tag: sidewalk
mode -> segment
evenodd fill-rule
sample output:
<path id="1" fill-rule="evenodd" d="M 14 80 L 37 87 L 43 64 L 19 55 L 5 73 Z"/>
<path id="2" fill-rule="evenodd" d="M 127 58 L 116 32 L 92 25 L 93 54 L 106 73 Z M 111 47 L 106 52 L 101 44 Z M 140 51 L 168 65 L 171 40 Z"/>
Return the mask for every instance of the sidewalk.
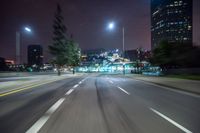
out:
<path id="1" fill-rule="evenodd" d="M 198 94 L 200 95 L 200 81 L 192 80 L 182 79 L 176 78 L 162 77 L 148 76 L 136 74 L 127 74 L 126 76 L 139 80 L 140 80 L 153 83 L 159 85 L 172 88 L 175 89 L 177 89 L 193 93 Z"/>

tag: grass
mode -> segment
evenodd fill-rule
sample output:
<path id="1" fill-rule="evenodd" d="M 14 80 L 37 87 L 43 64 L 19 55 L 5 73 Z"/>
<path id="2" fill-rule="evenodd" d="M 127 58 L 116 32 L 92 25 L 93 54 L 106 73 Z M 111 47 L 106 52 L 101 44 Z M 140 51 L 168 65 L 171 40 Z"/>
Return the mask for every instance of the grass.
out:
<path id="1" fill-rule="evenodd" d="M 178 78 L 185 79 L 196 80 L 200 80 L 200 75 L 196 75 L 186 74 L 182 74 L 178 75 L 167 75 L 164 77 Z"/>

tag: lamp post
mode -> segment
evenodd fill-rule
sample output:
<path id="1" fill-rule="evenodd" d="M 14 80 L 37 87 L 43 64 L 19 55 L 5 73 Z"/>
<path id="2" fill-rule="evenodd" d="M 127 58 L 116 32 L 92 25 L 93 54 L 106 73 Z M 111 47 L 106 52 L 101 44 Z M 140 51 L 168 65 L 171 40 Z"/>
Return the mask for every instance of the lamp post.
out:
<path id="1" fill-rule="evenodd" d="M 126 28 L 122 27 L 122 57 L 124 58 L 125 57 L 124 53 L 125 51 L 125 29 Z M 115 23 L 114 22 L 110 22 L 108 25 L 108 29 L 111 30 L 113 30 L 115 27 Z"/>
<path id="2" fill-rule="evenodd" d="M 125 29 L 123 25 L 122 30 L 122 51 L 123 63 L 124 61 L 125 55 Z M 113 30 L 115 26 L 115 23 L 114 22 L 110 22 L 108 25 L 108 29 L 111 30 Z M 124 62 L 123 64 L 123 74 L 125 74 L 125 64 Z"/>
<path id="3" fill-rule="evenodd" d="M 21 54 L 20 50 L 21 36 L 20 31 L 16 31 L 16 64 L 20 64 L 21 62 L 21 55 L 20 52 Z M 25 31 L 30 33 L 31 32 L 33 31 L 28 27 L 25 27 L 24 29 Z"/>
<path id="4" fill-rule="evenodd" d="M 123 44 L 122 42 L 123 46 L 123 60 L 124 62 L 125 54 L 125 36 L 124 38 L 125 32 L 124 27 L 122 28 L 122 32 Z"/>

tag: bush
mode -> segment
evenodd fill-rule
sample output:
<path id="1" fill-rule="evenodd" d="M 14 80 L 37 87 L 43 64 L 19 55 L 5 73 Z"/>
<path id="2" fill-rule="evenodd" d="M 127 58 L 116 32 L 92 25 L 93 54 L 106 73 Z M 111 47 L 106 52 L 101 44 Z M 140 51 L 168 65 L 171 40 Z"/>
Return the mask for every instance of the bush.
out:
<path id="1" fill-rule="evenodd" d="M 151 58 L 150 57 L 150 61 L 153 65 L 157 65 L 161 67 L 162 68 L 181 68 L 196 67 L 200 67 L 200 63 L 198 60 L 200 57 L 200 48 L 191 44 L 177 43 L 170 43 L 166 41 L 162 41 L 158 47 L 157 47 L 153 50 L 153 54 Z"/>

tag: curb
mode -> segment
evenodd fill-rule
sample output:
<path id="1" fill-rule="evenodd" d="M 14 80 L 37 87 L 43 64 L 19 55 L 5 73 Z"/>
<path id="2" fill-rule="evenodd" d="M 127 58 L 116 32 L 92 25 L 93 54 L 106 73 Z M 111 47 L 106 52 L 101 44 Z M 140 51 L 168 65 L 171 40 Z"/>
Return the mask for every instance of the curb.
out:
<path id="1" fill-rule="evenodd" d="M 139 80 L 145 82 L 151 83 L 156 85 L 160 85 L 161 86 L 170 88 L 176 90 L 183 91 L 189 93 L 196 94 L 194 95 L 199 95 L 200 97 L 200 92 L 196 92 L 194 91 L 188 90 L 181 88 L 168 85 L 160 83 L 153 82 L 140 79 L 135 78 L 130 76 L 125 76 L 132 79 L 134 79 Z"/>

